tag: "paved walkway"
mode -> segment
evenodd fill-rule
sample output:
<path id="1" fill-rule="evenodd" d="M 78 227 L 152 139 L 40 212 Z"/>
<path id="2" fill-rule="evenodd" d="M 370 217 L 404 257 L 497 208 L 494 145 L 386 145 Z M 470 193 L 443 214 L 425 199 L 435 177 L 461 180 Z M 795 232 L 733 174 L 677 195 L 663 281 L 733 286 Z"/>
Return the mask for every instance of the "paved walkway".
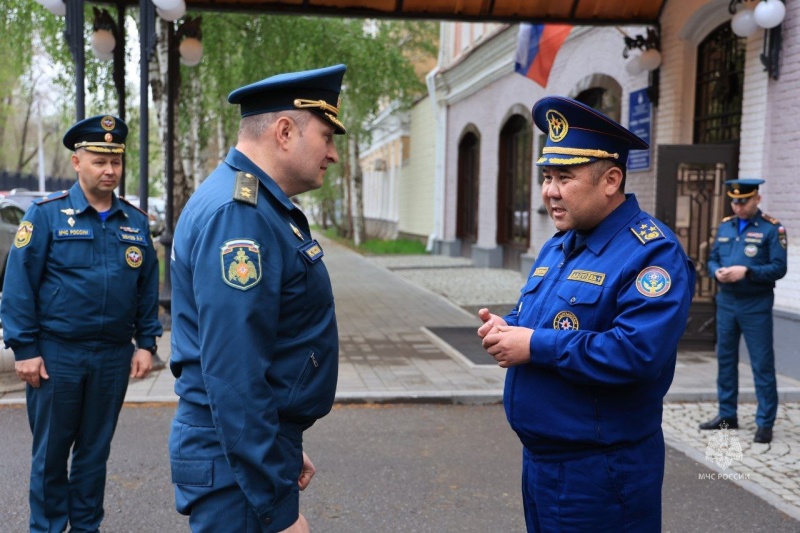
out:
<path id="1" fill-rule="evenodd" d="M 469 260 L 439 256 L 413 256 L 366 258 L 328 240 L 321 239 L 325 252 L 325 261 L 332 276 L 340 334 L 340 372 L 336 400 L 353 402 L 428 401 L 463 403 L 500 402 L 505 371 L 493 365 L 491 359 L 476 363 L 429 331 L 438 327 L 478 328 L 479 322 L 473 311 L 486 304 L 501 315 L 513 305 L 525 277 L 508 270 L 474 268 Z M 778 377 L 781 406 L 772 445 L 754 445 L 754 391 L 750 365 L 740 364 L 740 431 L 699 432 L 697 424 L 716 415 L 716 363 L 713 352 L 680 352 L 674 382 L 666 398 L 663 427 L 669 444 L 718 472 L 714 479 L 699 479 L 706 483 L 729 478 L 800 521 L 800 456 L 800 381 L 784 376 Z M 167 369 L 154 372 L 146 380 L 132 380 L 126 398 L 127 402 L 175 402 L 172 376 Z M 24 392 L 13 374 L 13 355 L 5 349 L 0 355 L 0 404 L 24 403 Z M 161 356 L 169 355 L 169 331 L 159 341 Z"/>

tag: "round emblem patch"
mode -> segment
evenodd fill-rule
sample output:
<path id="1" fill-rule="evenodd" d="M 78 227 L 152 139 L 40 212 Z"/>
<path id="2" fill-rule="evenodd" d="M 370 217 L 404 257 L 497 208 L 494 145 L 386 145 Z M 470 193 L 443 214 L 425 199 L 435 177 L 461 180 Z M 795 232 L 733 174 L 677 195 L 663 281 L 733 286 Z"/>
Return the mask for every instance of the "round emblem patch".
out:
<path id="1" fill-rule="evenodd" d="M 637 277 L 636 282 L 636 287 L 640 293 L 648 297 L 657 297 L 667 293 L 671 286 L 671 279 L 669 275 L 663 268 L 655 266 L 649 266 L 642 270 Z"/>
<path id="2" fill-rule="evenodd" d="M 744 247 L 744 252 L 747 257 L 754 257 L 758 254 L 758 249 L 756 245 L 754 244 L 749 244 Z"/>
<path id="3" fill-rule="evenodd" d="M 138 268 L 142 265 L 143 259 L 143 255 L 141 251 L 138 247 L 132 246 L 126 250 L 125 254 L 125 258 L 128 265 L 133 268 Z"/>
<path id="4" fill-rule="evenodd" d="M 568 123 L 564 115 L 557 111 L 551 109 L 546 112 L 546 118 L 548 125 L 550 141 L 559 142 L 566 137 L 569 128 Z"/>
<path id="5" fill-rule="evenodd" d="M 27 245 L 30 241 L 32 236 L 33 226 L 32 222 L 26 221 L 20 222 L 15 238 L 15 243 L 14 243 L 17 248 L 21 248 Z"/>
<path id="6" fill-rule="evenodd" d="M 579 322 L 577 316 L 571 312 L 567 311 L 562 311 L 557 314 L 553 322 L 553 328 L 557 330 L 579 330 Z"/>

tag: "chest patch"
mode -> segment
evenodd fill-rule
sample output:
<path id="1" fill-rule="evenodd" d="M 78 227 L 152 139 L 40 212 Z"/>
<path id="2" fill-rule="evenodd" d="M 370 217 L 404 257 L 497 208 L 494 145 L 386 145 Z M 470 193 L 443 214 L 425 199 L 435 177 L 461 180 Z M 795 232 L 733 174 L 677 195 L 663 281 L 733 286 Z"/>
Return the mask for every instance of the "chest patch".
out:
<path id="1" fill-rule="evenodd" d="M 654 266 L 648 266 L 639 273 L 636 280 L 636 286 L 639 292 L 645 296 L 650 297 L 658 297 L 667 293 L 671 286 L 671 279 L 667 271 L 660 267 Z"/>
<path id="2" fill-rule="evenodd" d="M 261 279 L 262 273 L 260 245 L 253 240 L 245 239 L 226 241 L 220 249 L 221 254 L 222 279 L 227 285 L 240 290 L 247 290 L 258 284 Z"/>
<path id="3" fill-rule="evenodd" d="M 537 267 L 531 277 L 541 277 L 545 276 L 545 275 L 549 269 L 549 267 Z"/>
<path id="4" fill-rule="evenodd" d="M 553 328 L 557 330 L 579 330 L 579 322 L 577 316 L 571 312 L 567 311 L 561 311 L 555 317 L 553 323 Z"/>
<path id="5" fill-rule="evenodd" d="M 319 243 L 316 240 L 312 240 L 301 245 L 298 249 L 302 257 L 309 263 L 313 264 L 319 261 L 323 257 L 324 253 Z"/>
<path id="6" fill-rule="evenodd" d="M 758 251 L 758 247 L 754 244 L 749 244 L 745 246 L 744 250 L 744 254 L 748 257 L 754 257 L 757 255 Z"/>
<path id="7" fill-rule="evenodd" d="M 134 246 L 130 246 L 125 253 L 125 258 L 128 265 L 132 268 L 138 268 L 142 266 L 143 260 L 143 256 L 142 252 L 138 247 Z"/>

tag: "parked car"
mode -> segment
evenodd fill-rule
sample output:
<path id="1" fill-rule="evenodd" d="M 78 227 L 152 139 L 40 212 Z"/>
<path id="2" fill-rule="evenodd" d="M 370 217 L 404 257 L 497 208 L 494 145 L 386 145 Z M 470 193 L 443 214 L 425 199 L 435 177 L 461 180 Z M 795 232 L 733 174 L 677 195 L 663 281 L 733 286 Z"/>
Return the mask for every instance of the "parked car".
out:
<path id="1" fill-rule="evenodd" d="M 148 200 L 148 209 L 149 225 L 151 234 L 154 238 L 162 234 L 165 228 L 165 200 L 157 197 L 150 197 Z M 127 195 L 123 197 L 129 202 L 137 207 L 140 207 L 140 200 L 138 196 L 134 195 Z"/>
<path id="2" fill-rule="evenodd" d="M 24 215 L 24 210 L 16 203 L 7 199 L 2 199 L 0 202 L 0 292 L 2 289 L 2 283 L 4 279 L 7 259 L 10 250 L 13 245 L 18 227 Z"/>
<path id="3" fill-rule="evenodd" d="M 53 193 L 51 192 L 37 191 L 31 191 L 23 189 L 13 189 L 5 196 L 4 200 L 10 200 L 14 202 L 25 211 L 26 211 L 34 201 L 40 198 L 44 198 Z"/>

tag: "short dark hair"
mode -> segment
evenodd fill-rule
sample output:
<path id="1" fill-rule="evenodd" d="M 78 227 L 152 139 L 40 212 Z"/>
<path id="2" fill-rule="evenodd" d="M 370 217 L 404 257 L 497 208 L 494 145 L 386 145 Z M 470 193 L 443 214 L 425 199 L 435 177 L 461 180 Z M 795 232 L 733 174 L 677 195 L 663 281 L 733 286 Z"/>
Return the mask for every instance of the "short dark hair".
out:
<path id="1" fill-rule="evenodd" d="M 593 183 L 596 185 L 603 174 L 611 168 L 616 167 L 622 172 L 622 178 L 619 189 L 621 193 L 625 193 L 626 171 L 626 165 L 618 162 L 606 159 L 602 159 L 595 162 L 594 165 Z"/>

